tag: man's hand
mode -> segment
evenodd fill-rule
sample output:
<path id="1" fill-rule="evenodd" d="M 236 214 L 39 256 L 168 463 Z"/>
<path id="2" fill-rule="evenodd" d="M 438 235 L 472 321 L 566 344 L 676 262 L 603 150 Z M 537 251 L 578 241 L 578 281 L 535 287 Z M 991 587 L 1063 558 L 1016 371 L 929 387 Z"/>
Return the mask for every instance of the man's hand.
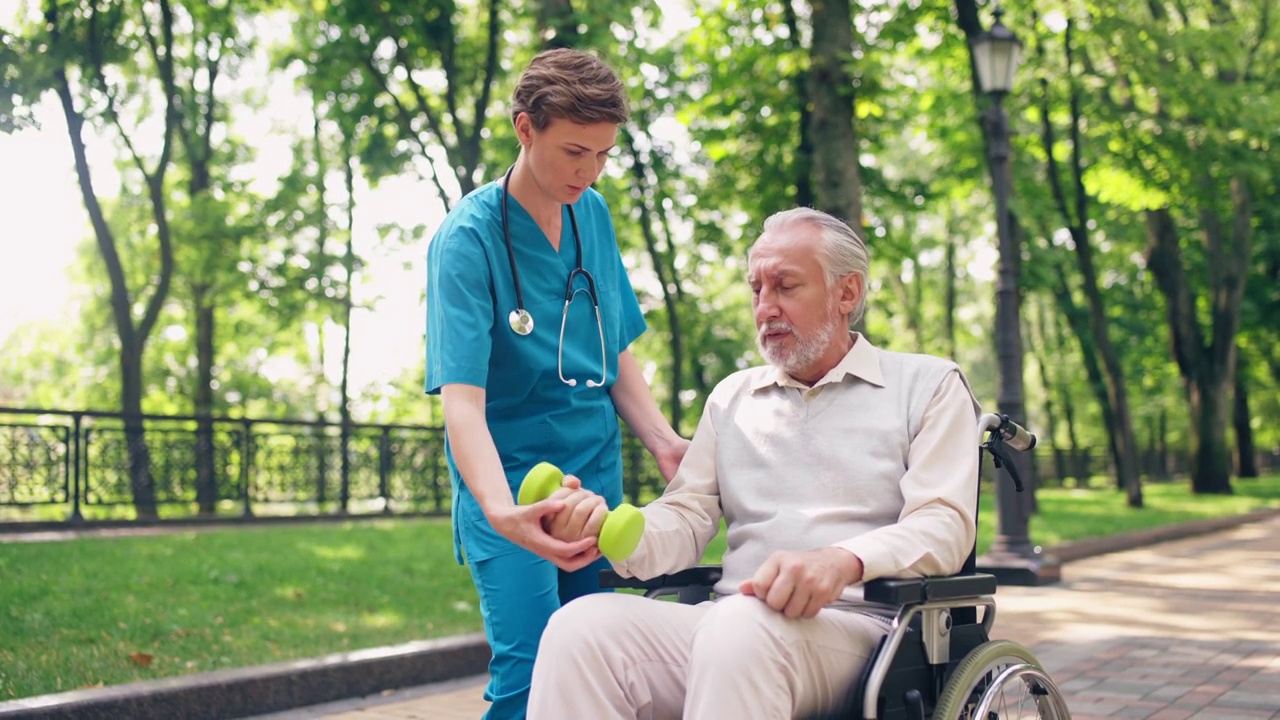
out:
<path id="1" fill-rule="evenodd" d="M 751 578 L 740 585 L 740 591 L 744 594 L 758 597 L 773 609 L 791 618 L 813 618 L 824 607 L 837 599 L 846 586 L 861 581 L 863 573 L 863 564 L 856 555 L 840 548 L 828 547 L 804 552 L 777 551 L 770 555 Z"/>
<path id="2" fill-rule="evenodd" d="M 552 537 L 559 540 L 570 542 L 586 538 L 597 539 L 609 511 L 604 498 L 589 490 L 582 489 L 580 479 L 571 475 L 566 475 L 561 487 L 550 497 L 563 501 L 564 507 L 554 515 L 543 519 L 543 526 Z"/>
<path id="3" fill-rule="evenodd" d="M 573 542 L 568 542 L 552 537 L 544 527 L 544 521 L 564 509 L 564 500 L 554 497 L 529 505 L 510 505 L 486 512 L 487 519 L 497 532 L 515 544 L 549 561 L 566 572 L 573 572 L 593 562 L 601 556 L 594 537 L 586 537 Z"/>

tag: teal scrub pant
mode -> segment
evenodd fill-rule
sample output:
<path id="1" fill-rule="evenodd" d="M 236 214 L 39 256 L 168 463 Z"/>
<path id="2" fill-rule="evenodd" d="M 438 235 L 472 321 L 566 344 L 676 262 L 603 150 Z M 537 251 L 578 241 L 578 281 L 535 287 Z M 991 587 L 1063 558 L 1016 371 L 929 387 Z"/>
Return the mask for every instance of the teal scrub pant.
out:
<path id="1" fill-rule="evenodd" d="M 574 598 L 600 591 L 598 573 L 611 567 L 605 558 L 573 573 L 563 572 L 550 562 L 523 550 L 476 562 L 470 562 L 469 567 L 478 592 L 485 632 L 493 654 L 489 667 L 490 679 L 484 698 L 492 703 L 484 718 L 491 720 L 521 720 L 525 718 L 534 662 L 541 635 L 552 613 Z"/>

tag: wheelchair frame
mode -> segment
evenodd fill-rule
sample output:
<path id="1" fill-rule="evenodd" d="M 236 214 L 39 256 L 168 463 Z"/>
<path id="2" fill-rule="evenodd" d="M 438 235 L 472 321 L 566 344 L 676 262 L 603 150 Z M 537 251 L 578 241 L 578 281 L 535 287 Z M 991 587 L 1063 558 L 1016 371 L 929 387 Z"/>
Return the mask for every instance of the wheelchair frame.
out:
<path id="1" fill-rule="evenodd" d="M 976 546 L 958 576 L 906 579 L 882 578 L 864 584 L 864 600 L 899 607 L 890 629 L 864 669 L 856 694 L 862 720 L 973 720 L 1008 716 L 994 711 L 992 706 L 1007 699 L 1006 692 L 1018 695 L 1020 701 L 1030 697 L 1038 717 L 1047 720 L 1069 720 L 1070 714 L 1061 692 L 1029 650 L 1009 640 L 989 640 L 997 609 L 993 596 L 998 585 L 995 576 L 975 572 Z M 650 598 L 674 595 L 680 603 L 695 604 L 708 600 L 722 575 L 720 566 L 701 566 L 647 580 L 623 578 L 609 570 L 601 572 L 601 587 L 640 589 Z M 1003 448 L 1024 452 L 1034 447 L 1037 438 L 1003 415 L 988 413 L 978 419 L 978 442 L 992 454 L 998 468 L 1005 463 L 1019 491 L 1022 485 Z M 984 608 L 979 621 L 977 608 Z"/>

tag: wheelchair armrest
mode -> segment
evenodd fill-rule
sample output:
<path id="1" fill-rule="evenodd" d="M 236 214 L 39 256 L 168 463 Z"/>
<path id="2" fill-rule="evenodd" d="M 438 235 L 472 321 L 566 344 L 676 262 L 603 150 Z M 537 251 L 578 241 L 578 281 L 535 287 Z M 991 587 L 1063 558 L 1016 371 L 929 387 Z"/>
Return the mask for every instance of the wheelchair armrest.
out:
<path id="1" fill-rule="evenodd" d="M 871 602 L 893 605 L 902 605 L 931 601 L 994 594 L 998 583 L 993 575 L 979 573 L 970 575 L 926 578 L 904 579 L 883 578 L 870 581 L 864 585 L 864 599 Z"/>
<path id="2" fill-rule="evenodd" d="M 711 587 L 722 578 L 722 568 L 716 564 L 707 566 L 698 566 L 668 575 L 664 575 L 646 580 L 622 577 L 612 570 L 601 570 L 599 577 L 600 588 L 621 588 L 651 591 L 667 588 L 677 588 L 695 586 Z"/>

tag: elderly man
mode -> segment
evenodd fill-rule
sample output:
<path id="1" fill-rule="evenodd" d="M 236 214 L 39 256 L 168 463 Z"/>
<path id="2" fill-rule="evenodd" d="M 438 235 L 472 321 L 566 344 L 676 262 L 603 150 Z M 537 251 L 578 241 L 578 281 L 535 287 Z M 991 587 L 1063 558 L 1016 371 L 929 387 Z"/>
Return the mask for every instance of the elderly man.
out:
<path id="1" fill-rule="evenodd" d="M 556 612 L 543 635 L 533 677 L 530 718 L 778 718 L 822 715 L 848 710 L 855 681 L 888 626 L 893 610 L 862 601 L 861 583 L 875 578 L 941 575 L 957 573 L 974 543 L 978 453 L 972 431 L 979 409 L 957 365 L 935 357 L 883 351 L 849 328 L 864 312 L 868 267 L 866 246 L 848 225 L 825 213 L 802 207 L 770 216 L 748 259 L 759 348 L 769 365 L 734 373 L 713 389 L 684 462 L 663 496 L 645 508 L 646 528 L 636 553 L 615 568 L 621 575 L 648 578 L 697 565 L 724 518 L 728 539 L 716 601 L 690 606 L 622 594 L 581 597 Z M 566 505 L 552 531 L 566 537 L 599 534 L 600 500 L 585 491 L 566 487 Z"/>

